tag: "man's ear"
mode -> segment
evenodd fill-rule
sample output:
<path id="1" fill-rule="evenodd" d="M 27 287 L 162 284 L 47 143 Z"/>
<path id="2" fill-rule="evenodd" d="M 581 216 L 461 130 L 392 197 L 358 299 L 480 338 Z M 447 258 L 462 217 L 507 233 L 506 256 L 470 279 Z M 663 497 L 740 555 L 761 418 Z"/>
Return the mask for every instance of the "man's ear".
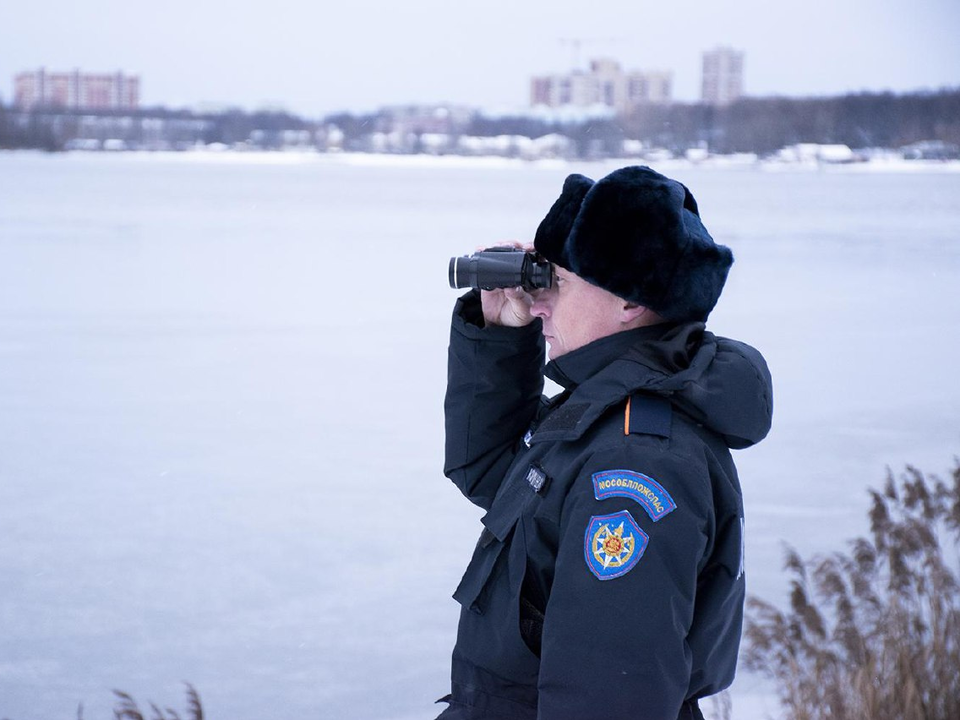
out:
<path id="1" fill-rule="evenodd" d="M 628 301 L 624 301 L 621 310 L 621 321 L 625 323 L 631 323 L 636 320 L 642 318 L 648 311 L 647 307 Z"/>
<path id="2" fill-rule="evenodd" d="M 637 327 L 656 324 L 663 321 L 661 317 L 647 307 L 628 301 L 623 301 L 620 314 L 621 322 L 627 324 Z"/>

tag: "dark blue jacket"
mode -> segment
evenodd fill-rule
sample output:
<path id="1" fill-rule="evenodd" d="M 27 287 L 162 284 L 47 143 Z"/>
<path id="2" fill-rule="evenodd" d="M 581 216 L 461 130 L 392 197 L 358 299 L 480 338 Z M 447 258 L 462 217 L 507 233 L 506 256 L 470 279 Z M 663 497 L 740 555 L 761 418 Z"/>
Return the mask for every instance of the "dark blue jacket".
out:
<path id="1" fill-rule="evenodd" d="M 452 691 L 443 720 L 513 718 L 548 720 L 673 720 L 686 702 L 721 691 L 733 681 L 741 632 L 744 595 L 742 496 L 729 449 L 748 447 L 769 431 L 772 409 L 771 379 L 763 358 L 749 346 L 712 335 L 699 323 L 642 328 L 601 339 L 547 364 L 546 374 L 566 389 L 553 400 L 542 400 L 544 349 L 539 320 L 524 328 L 484 327 L 478 297 L 472 292 L 458 302 L 452 323 L 446 403 L 446 474 L 470 500 L 486 510 L 478 546 L 454 597 L 463 605 L 452 665 Z"/>

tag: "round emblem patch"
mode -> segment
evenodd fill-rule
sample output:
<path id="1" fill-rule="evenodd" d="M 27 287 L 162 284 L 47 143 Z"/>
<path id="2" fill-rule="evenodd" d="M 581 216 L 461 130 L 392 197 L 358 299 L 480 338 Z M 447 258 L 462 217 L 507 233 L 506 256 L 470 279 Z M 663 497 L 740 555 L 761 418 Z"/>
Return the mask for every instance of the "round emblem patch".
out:
<path id="1" fill-rule="evenodd" d="M 627 510 L 609 515 L 591 517 L 585 535 L 585 558 L 592 573 L 602 581 L 622 576 L 632 569 L 643 555 L 650 538 L 638 525 Z"/>

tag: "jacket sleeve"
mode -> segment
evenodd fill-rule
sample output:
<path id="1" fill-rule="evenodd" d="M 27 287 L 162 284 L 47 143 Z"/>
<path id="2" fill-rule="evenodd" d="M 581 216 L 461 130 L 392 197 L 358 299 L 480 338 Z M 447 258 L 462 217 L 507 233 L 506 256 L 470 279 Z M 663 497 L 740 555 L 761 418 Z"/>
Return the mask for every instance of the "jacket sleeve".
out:
<path id="1" fill-rule="evenodd" d="M 445 402 L 445 473 L 471 501 L 485 509 L 489 508 L 522 438 L 537 413 L 543 386 L 544 343 L 539 319 L 522 328 L 483 325 L 479 293 L 474 291 L 459 299 L 453 314 L 448 360 L 448 378 Z"/>
<path id="2" fill-rule="evenodd" d="M 690 685 L 692 658 L 688 637 L 693 622 L 698 574 L 713 538 L 712 501 L 709 481 L 694 461 L 665 452 L 627 446 L 591 455 L 563 504 L 555 575 L 544 619 L 539 683 L 541 720 L 620 718 L 659 720 L 677 717 Z"/>

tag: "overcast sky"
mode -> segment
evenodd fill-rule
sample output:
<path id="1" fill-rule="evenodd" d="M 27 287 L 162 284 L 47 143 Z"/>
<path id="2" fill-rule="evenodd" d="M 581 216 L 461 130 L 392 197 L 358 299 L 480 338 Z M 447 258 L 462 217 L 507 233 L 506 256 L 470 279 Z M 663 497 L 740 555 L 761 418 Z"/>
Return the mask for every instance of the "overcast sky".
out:
<path id="1" fill-rule="evenodd" d="M 141 75 L 141 104 L 178 107 L 212 103 L 245 107 L 281 106 L 309 117 L 340 110 L 363 111 L 391 104 L 451 102 L 501 110 L 526 106 L 531 75 L 565 72 L 595 56 L 616 57 L 627 70 L 672 70 L 675 100 L 693 101 L 699 98 L 701 52 L 723 44 L 745 51 L 745 91 L 751 95 L 835 95 L 850 91 L 909 90 L 960 87 L 960 0 L 675 0 L 671 2 L 599 0 L 595 3 L 534 0 L 409 0 L 400 3 L 369 0 L 275 0 L 253 4 L 237 0 L 168 0 L 146 3 L 117 0 L 8 1 L 0 14 L 0 93 L 6 103 L 12 101 L 14 74 L 29 69 L 125 72 Z M 578 58 L 570 39 L 581 40 Z"/>

